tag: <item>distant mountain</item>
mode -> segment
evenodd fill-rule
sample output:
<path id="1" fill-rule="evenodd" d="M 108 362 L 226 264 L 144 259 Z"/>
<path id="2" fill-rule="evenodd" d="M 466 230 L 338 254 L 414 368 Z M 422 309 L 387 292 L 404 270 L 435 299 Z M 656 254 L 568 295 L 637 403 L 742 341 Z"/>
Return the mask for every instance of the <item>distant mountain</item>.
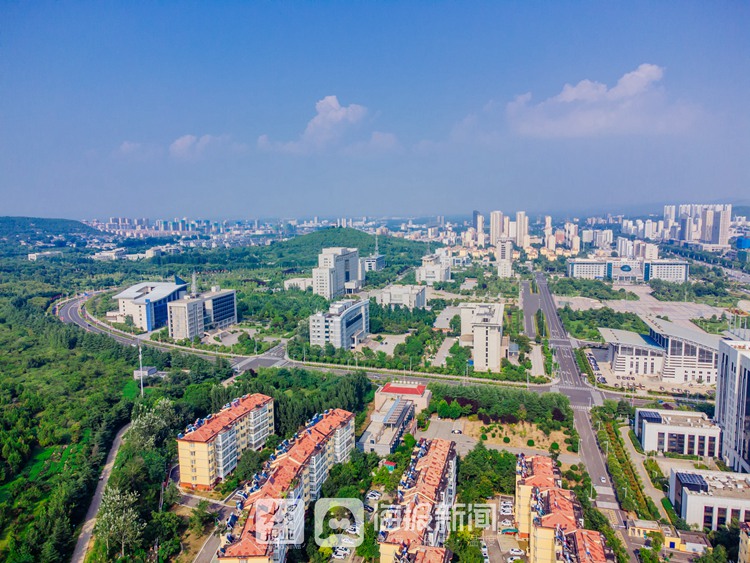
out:
<path id="1" fill-rule="evenodd" d="M 78 221 L 66 219 L 34 218 L 28 217 L 0 217 L 0 252 L 5 255 L 20 254 L 24 252 L 32 252 L 35 248 L 53 246 L 64 247 L 66 243 L 82 237 L 98 235 L 103 235 L 103 233 Z"/>

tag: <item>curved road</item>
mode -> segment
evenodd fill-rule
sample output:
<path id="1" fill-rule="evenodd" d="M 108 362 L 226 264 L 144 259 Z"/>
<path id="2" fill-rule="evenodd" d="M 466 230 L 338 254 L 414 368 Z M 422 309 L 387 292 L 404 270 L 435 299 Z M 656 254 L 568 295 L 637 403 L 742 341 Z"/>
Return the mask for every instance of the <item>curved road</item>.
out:
<path id="1" fill-rule="evenodd" d="M 122 443 L 123 436 L 130 426 L 130 422 L 118 431 L 114 439 L 102 471 L 101 476 L 94 495 L 88 508 L 81 532 L 78 538 L 72 558 L 72 563 L 83 563 L 87 554 L 94 529 L 97 513 L 100 506 L 103 492 L 105 489 L 112 471 L 117 454 Z"/>

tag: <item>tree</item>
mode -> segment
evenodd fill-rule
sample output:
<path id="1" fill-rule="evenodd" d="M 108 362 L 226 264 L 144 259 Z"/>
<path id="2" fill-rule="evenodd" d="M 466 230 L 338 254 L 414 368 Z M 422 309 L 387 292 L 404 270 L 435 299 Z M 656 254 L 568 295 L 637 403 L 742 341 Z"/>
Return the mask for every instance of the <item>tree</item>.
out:
<path id="1" fill-rule="evenodd" d="M 140 519 L 136 507 L 138 496 L 136 492 L 122 492 L 117 488 L 108 486 L 103 495 L 95 526 L 95 534 L 104 539 L 108 554 L 110 546 L 110 539 L 119 540 L 121 548 L 120 554 L 124 557 L 126 546 L 133 545 L 137 543 L 145 526 Z"/>
<path id="2" fill-rule="evenodd" d="M 214 515 L 208 511 L 209 503 L 205 500 L 200 500 L 193 510 L 189 519 L 189 526 L 191 531 L 196 535 L 202 534 L 206 525 L 214 519 Z"/>
<path id="3" fill-rule="evenodd" d="M 380 557 L 380 552 L 375 529 L 373 523 L 368 521 L 364 526 L 364 535 L 362 544 L 356 547 L 355 553 L 366 560 L 373 561 Z"/>
<path id="4" fill-rule="evenodd" d="M 461 319 L 460 315 L 456 314 L 450 319 L 449 324 L 450 329 L 449 336 L 459 336 L 461 333 Z"/>
<path id="5" fill-rule="evenodd" d="M 726 549 L 722 545 L 718 545 L 703 555 L 695 559 L 694 558 L 694 563 L 727 563 L 728 559 Z"/>
<path id="6" fill-rule="evenodd" d="M 237 463 L 237 466 L 234 473 L 239 480 L 250 480 L 261 469 L 264 462 L 268 456 L 256 451 L 247 448 L 242 454 Z"/>
<path id="7" fill-rule="evenodd" d="M 159 540 L 159 557 L 165 559 L 180 552 L 180 548 L 179 528 L 182 522 L 180 516 L 172 512 L 152 512 L 152 518 L 150 526 L 152 531 L 152 536 Z"/>

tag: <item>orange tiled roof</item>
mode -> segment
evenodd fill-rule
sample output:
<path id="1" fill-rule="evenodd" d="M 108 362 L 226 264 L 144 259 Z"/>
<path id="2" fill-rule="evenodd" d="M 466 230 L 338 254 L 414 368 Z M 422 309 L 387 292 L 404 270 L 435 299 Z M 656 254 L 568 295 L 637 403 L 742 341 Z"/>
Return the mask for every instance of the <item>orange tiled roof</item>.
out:
<path id="1" fill-rule="evenodd" d="M 280 499 L 289 490 L 292 484 L 299 476 L 317 446 L 321 444 L 331 437 L 333 433 L 354 418 L 353 413 L 340 409 L 332 409 L 328 414 L 324 414 L 322 419 L 312 427 L 301 431 L 300 436 L 285 455 L 279 458 L 269 477 L 259 490 L 252 494 L 245 503 L 251 506 L 239 540 L 227 547 L 224 557 L 233 557 L 238 558 L 264 556 L 272 546 L 257 541 L 255 530 L 255 500 L 263 498 Z"/>
<path id="2" fill-rule="evenodd" d="M 223 430 L 229 427 L 236 421 L 254 410 L 263 406 L 273 400 L 271 397 L 261 394 L 256 393 L 239 400 L 239 404 L 235 406 L 230 407 L 215 414 L 200 427 L 178 439 L 178 441 L 191 442 L 209 442 L 214 438 Z"/>
<path id="3" fill-rule="evenodd" d="M 605 550 L 604 540 L 601 534 L 597 531 L 591 530 L 579 529 L 567 536 L 573 536 L 576 553 L 579 563 L 607 563 L 608 559 Z"/>
<path id="4" fill-rule="evenodd" d="M 420 546 L 416 551 L 414 559 L 414 563 L 445 563 L 451 560 L 451 552 L 447 548 L 426 546 Z"/>
<path id="5" fill-rule="evenodd" d="M 568 490 L 555 488 L 543 493 L 547 512 L 541 519 L 541 526 L 551 528 L 559 526 L 563 531 L 570 531 L 578 528 L 578 522 L 575 512 L 575 497 L 573 492 Z"/>
<path id="6" fill-rule="evenodd" d="M 549 488 L 556 487 L 556 482 L 558 478 L 558 473 L 555 463 L 550 457 L 544 456 L 531 456 L 526 458 L 526 462 L 529 472 L 526 477 L 521 479 L 523 485 L 534 486 L 541 488 Z"/>

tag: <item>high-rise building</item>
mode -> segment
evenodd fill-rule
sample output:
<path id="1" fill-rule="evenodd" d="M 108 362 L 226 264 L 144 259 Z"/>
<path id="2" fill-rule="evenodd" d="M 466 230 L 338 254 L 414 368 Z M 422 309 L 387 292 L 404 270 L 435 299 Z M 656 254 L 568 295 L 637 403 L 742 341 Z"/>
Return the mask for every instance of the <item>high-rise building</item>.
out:
<path id="1" fill-rule="evenodd" d="M 516 236 L 515 234 L 516 245 L 520 248 L 526 248 L 528 245 L 528 219 L 524 211 L 518 211 L 516 214 Z"/>
<path id="2" fill-rule="evenodd" d="M 750 473 L 750 341 L 732 341 L 722 340 L 719 344 L 718 373 L 716 399 L 716 411 L 715 418 L 722 430 L 722 456 L 728 467 L 744 473 Z"/>
<path id="3" fill-rule="evenodd" d="M 492 211 L 490 214 L 490 245 L 494 246 L 504 235 L 503 231 L 504 217 L 502 211 Z"/>
<path id="4" fill-rule="evenodd" d="M 513 244 L 511 240 L 507 239 L 499 239 L 496 244 L 496 257 L 498 264 L 498 277 L 503 278 L 508 278 L 513 276 L 512 264 L 513 262 Z"/>
<path id="5" fill-rule="evenodd" d="M 477 246 L 482 247 L 486 246 L 486 237 L 484 221 L 484 216 L 480 214 L 477 218 L 476 235 Z"/>
<path id="6" fill-rule="evenodd" d="M 473 303 L 461 305 L 461 338 L 467 337 L 471 339 L 473 361 L 475 370 L 481 372 L 489 371 L 499 372 L 501 368 L 501 362 L 505 355 L 505 350 L 502 344 L 503 336 L 502 324 L 504 308 L 502 304 L 492 303 Z"/>
<path id="7" fill-rule="evenodd" d="M 474 210 L 472 213 L 472 218 L 471 227 L 473 227 L 476 231 L 478 224 L 478 218 L 479 218 L 481 214 L 478 210 Z"/>
<path id="8" fill-rule="evenodd" d="M 361 271 L 358 250 L 353 248 L 332 247 L 323 249 L 318 258 L 318 267 L 313 269 L 313 292 L 331 300 L 343 295 L 348 291 L 355 291 L 360 288 L 364 276 Z"/>
<path id="9" fill-rule="evenodd" d="M 222 290 L 217 286 L 213 286 L 211 291 L 201 294 L 192 294 L 175 301 L 168 303 L 168 324 L 170 337 L 175 340 L 191 339 L 203 336 L 204 331 L 223 328 L 237 323 L 236 290 Z"/>
<path id="10" fill-rule="evenodd" d="M 664 205 L 663 218 L 665 226 L 673 224 L 676 220 L 677 215 L 676 214 L 676 205 Z"/>

